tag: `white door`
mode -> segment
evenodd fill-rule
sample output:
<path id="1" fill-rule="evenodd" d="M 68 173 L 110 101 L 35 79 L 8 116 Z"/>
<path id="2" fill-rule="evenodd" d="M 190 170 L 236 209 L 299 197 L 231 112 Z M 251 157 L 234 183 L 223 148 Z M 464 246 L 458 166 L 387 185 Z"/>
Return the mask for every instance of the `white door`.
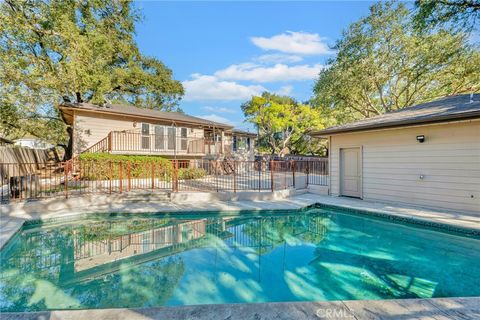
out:
<path id="1" fill-rule="evenodd" d="M 176 150 L 176 128 L 174 127 L 168 127 L 167 132 L 167 146 L 168 150 Z"/>
<path id="2" fill-rule="evenodd" d="M 356 147 L 354 148 L 344 148 L 340 149 L 340 191 L 341 195 L 346 196 L 362 198 L 362 167 L 361 148 Z"/>

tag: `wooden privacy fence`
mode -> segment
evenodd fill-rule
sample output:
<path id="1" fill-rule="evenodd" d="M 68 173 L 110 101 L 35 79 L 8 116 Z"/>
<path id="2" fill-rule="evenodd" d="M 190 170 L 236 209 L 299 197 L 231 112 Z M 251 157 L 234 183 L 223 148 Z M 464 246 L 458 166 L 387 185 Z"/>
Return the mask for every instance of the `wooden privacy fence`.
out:
<path id="1" fill-rule="evenodd" d="M 34 149 L 17 146 L 13 147 L 9 146 L 0 146 L 0 164 L 5 163 L 17 163 L 21 165 L 30 165 L 35 164 L 35 166 L 39 168 L 44 166 L 50 162 L 59 162 L 58 155 L 55 149 Z"/>
<path id="2" fill-rule="evenodd" d="M 280 160 L 258 161 L 208 160 L 176 160 L 160 162 L 143 162 L 92 160 L 81 160 L 77 159 L 61 163 L 56 167 L 45 166 L 39 169 L 35 164 L 0 163 L 0 177 L 1 187 L 0 198 L 3 203 L 11 201 L 57 197 L 66 197 L 85 194 L 104 194 L 121 193 L 134 191 L 155 192 L 190 192 L 194 191 L 209 192 L 272 191 L 290 188 L 303 189 L 310 185 L 328 186 L 328 159 L 323 159 L 308 161 L 290 161 Z"/>

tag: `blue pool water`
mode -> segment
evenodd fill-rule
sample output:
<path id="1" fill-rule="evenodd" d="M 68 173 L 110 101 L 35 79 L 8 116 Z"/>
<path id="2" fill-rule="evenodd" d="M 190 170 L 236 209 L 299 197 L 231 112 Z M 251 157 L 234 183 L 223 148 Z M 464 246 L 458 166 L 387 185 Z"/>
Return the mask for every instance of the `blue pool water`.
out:
<path id="1" fill-rule="evenodd" d="M 467 237 L 346 213 L 331 209 L 312 208 L 307 210 L 284 212 L 243 213 L 239 215 L 216 214 L 133 216 L 118 215 L 107 218 L 96 216 L 69 224 L 63 223 L 27 226 L 1 251 L 0 306 L 2 311 L 31 311 L 36 310 L 129 307 L 283 301 L 316 301 L 320 300 L 418 298 L 458 296 L 480 296 L 480 239 Z"/>

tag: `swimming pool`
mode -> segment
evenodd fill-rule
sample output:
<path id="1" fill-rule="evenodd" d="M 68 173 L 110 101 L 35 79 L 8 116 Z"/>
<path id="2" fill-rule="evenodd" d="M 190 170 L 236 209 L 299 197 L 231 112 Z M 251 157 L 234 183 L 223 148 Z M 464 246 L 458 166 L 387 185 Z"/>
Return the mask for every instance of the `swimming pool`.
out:
<path id="1" fill-rule="evenodd" d="M 0 293 L 0 307 L 2 311 L 31 311 L 40 310 L 161 306 L 202 304 L 286 301 L 305 301 L 480 296 L 480 239 L 442 232 L 421 227 L 397 223 L 363 215 L 357 215 L 334 209 L 312 207 L 304 210 L 276 212 L 256 212 L 236 214 L 215 213 L 136 215 L 94 215 L 79 221 L 27 225 L 1 250 Z"/>

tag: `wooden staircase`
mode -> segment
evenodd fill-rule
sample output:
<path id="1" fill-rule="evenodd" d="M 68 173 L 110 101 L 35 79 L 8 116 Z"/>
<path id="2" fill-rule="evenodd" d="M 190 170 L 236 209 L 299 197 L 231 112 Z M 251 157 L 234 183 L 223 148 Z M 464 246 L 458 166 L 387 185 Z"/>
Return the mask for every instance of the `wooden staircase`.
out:
<path id="1" fill-rule="evenodd" d="M 112 133 L 110 132 L 107 136 L 88 148 L 82 151 L 81 153 L 94 153 L 107 152 L 111 151 L 111 137 Z"/>

